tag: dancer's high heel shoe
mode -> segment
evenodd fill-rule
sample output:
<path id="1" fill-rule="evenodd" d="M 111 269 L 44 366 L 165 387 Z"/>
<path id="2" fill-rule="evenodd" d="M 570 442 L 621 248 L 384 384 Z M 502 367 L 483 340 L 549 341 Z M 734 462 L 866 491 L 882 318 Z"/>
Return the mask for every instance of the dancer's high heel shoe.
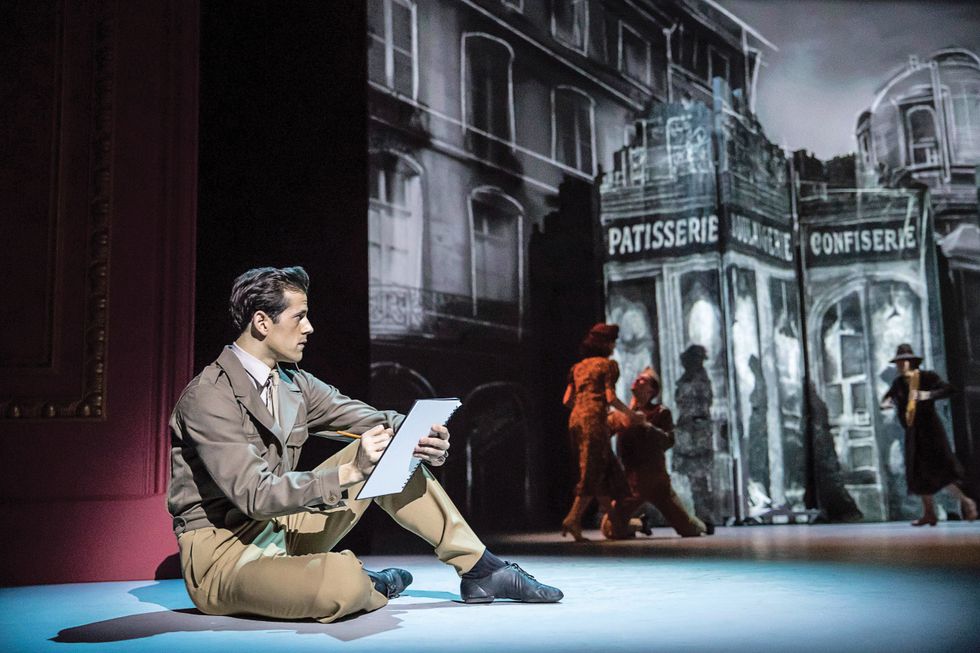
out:
<path id="1" fill-rule="evenodd" d="M 961 507 L 963 518 L 968 521 L 975 521 L 978 517 L 977 503 L 972 499 L 966 496 L 961 502 Z"/>
<path id="2" fill-rule="evenodd" d="M 936 526 L 938 520 L 934 514 L 930 516 L 924 516 L 911 522 L 911 525 L 917 527 L 928 525 L 931 526 Z"/>
<path id="3" fill-rule="evenodd" d="M 570 534 L 573 538 L 575 542 L 586 542 L 590 540 L 582 535 L 581 524 L 579 523 L 564 521 L 562 524 L 561 532 L 562 538 Z"/>

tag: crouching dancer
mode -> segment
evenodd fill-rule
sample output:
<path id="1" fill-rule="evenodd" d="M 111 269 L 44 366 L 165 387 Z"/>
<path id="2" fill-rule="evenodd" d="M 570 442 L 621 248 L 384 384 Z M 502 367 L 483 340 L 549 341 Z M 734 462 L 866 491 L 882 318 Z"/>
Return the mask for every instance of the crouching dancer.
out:
<path id="1" fill-rule="evenodd" d="M 234 281 L 229 310 L 240 337 L 186 387 L 172 415 L 172 473 L 168 501 L 179 545 L 182 574 L 190 597 L 201 612 L 214 615 L 244 614 L 284 619 L 312 618 L 327 623 L 350 614 L 379 609 L 411 583 L 411 574 L 401 568 L 367 572 L 352 551 L 332 552 L 332 548 L 357 522 L 370 503 L 354 499 L 404 417 L 392 411 L 380 411 L 340 393 L 337 389 L 292 365 L 300 361 L 313 328 L 308 317 L 308 274 L 300 267 L 251 269 Z M 437 557 L 461 575 L 460 595 L 466 603 L 487 603 L 499 598 L 530 602 L 556 602 L 563 597 L 558 589 L 539 583 L 515 564 L 502 561 L 486 549 L 425 465 L 420 465 L 402 492 L 374 499 L 394 520 L 432 545 Z M 309 472 L 293 471 L 310 432 L 339 430 L 355 432 L 363 436 Z M 441 466 L 448 457 L 450 433 L 438 424 L 418 443 L 414 454 L 429 466 Z"/>
<path id="2" fill-rule="evenodd" d="M 686 537 L 713 534 L 715 527 L 688 513 L 673 489 L 667 468 L 665 452 L 674 445 L 674 427 L 670 410 L 657 400 L 662 392 L 660 378 L 651 367 L 646 367 L 633 382 L 630 409 L 642 413 L 646 421 L 640 425 L 625 419 L 622 413 L 609 412 L 608 421 L 611 430 L 619 435 L 618 447 L 630 492 L 628 496 L 616 499 L 602 524 L 602 532 L 610 539 L 632 537 L 637 529 L 629 517 L 646 502 L 652 503 L 679 535 Z M 649 535 L 650 530 L 644 519 L 641 530 Z"/>

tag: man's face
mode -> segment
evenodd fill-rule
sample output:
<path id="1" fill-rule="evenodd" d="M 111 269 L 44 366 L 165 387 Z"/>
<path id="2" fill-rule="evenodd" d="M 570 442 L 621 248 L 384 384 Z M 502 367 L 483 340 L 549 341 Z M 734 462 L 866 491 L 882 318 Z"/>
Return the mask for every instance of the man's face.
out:
<path id="1" fill-rule="evenodd" d="M 896 360 L 896 366 L 899 374 L 905 374 L 912 369 L 911 361 L 907 360 Z"/>
<path id="2" fill-rule="evenodd" d="M 631 389 L 638 402 L 642 404 L 648 403 L 656 396 L 657 390 L 656 383 L 652 381 L 649 377 L 641 376 L 636 379 L 633 384 Z"/>
<path id="3" fill-rule="evenodd" d="M 307 295 L 302 292 L 293 291 L 286 289 L 283 294 L 287 302 L 287 307 L 279 316 L 277 321 L 266 320 L 267 330 L 264 343 L 277 362 L 285 362 L 298 363 L 302 358 L 308 335 L 314 330 L 308 316 L 308 304 Z"/>

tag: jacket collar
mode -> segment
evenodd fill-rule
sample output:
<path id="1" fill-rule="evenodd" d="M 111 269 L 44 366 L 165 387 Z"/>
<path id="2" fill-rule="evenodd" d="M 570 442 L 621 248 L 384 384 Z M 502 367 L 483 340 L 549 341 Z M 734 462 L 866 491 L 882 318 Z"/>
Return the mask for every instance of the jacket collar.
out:
<path id="1" fill-rule="evenodd" d="M 233 351 L 246 371 L 252 378 L 258 387 L 264 386 L 272 370 L 269 366 L 248 352 L 241 348 L 235 343 L 233 343 L 227 347 Z"/>
<path id="2" fill-rule="evenodd" d="M 284 429 L 274 419 L 260 398 L 259 393 L 252 378 L 245 369 L 238 357 L 230 347 L 225 347 L 216 361 L 217 365 L 227 374 L 233 391 L 237 399 L 251 415 L 270 431 L 284 447 L 285 440 Z M 292 415 L 289 424 L 290 430 L 295 419 L 296 411 L 299 401 L 295 401 L 295 405 L 289 409 Z M 283 401 L 282 395 L 294 395 L 290 393 L 280 393 L 280 411 L 286 416 L 286 410 L 282 406 L 288 402 Z"/>

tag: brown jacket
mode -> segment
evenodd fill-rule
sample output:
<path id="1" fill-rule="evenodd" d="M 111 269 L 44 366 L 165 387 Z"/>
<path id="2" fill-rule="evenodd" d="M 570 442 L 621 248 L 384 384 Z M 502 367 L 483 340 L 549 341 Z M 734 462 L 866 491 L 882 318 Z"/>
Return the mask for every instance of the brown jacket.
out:
<path id="1" fill-rule="evenodd" d="M 632 474 L 651 475 L 661 478 L 668 475 L 666 464 L 665 452 L 675 445 L 674 428 L 671 411 L 661 404 L 648 404 L 642 407 L 635 406 L 635 398 L 631 404 L 631 410 L 642 411 L 650 426 L 630 424 L 629 417 L 618 411 L 613 411 L 609 414 L 608 423 L 612 432 L 619 434 L 618 448 L 621 461 L 628 477 Z"/>
<path id="2" fill-rule="evenodd" d="M 265 520 L 309 509 L 319 509 L 343 503 L 337 468 L 300 472 L 294 471 L 302 448 L 311 432 L 345 430 L 361 433 L 382 422 L 397 426 L 404 417 L 393 411 L 380 411 L 348 397 L 303 370 L 280 367 L 279 419 L 276 423 L 260 398 L 258 389 L 232 350 L 225 347 L 218 359 L 192 380 L 179 399 L 170 420 L 172 436 L 171 459 L 172 469 L 168 500 L 176 534 L 203 527 L 232 528 L 248 519 Z"/>

